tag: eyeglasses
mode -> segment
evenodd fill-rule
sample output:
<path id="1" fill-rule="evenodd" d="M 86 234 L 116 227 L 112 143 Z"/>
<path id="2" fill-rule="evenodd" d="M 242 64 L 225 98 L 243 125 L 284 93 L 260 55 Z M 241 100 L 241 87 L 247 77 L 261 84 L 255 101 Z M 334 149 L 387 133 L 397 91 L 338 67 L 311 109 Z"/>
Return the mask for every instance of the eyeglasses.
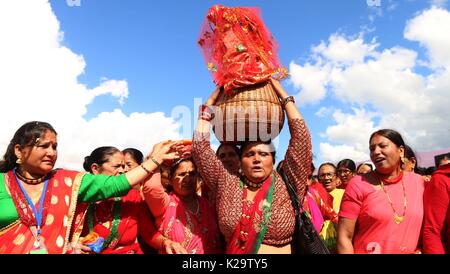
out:
<path id="1" fill-rule="evenodd" d="M 340 169 L 342 170 L 338 170 L 337 172 L 339 175 L 346 174 L 350 174 L 352 171 L 348 169 Z"/>
<path id="2" fill-rule="evenodd" d="M 328 177 L 332 178 L 337 174 L 333 173 L 323 173 L 318 175 L 319 179 L 324 179 Z"/>

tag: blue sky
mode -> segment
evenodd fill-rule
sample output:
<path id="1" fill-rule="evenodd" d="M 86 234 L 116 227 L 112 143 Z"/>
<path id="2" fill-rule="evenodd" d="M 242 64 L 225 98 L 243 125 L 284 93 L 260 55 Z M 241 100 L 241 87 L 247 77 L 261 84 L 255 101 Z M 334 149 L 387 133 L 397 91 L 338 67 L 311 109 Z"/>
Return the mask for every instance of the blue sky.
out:
<path id="1" fill-rule="evenodd" d="M 379 6 L 369 6 L 377 1 L 356 0 L 346 1 L 231 1 L 183 0 L 177 1 L 113 0 L 50 0 L 51 11 L 59 23 L 59 31 L 65 35 L 59 41 L 58 48 L 66 48 L 84 60 L 85 66 L 75 73 L 75 81 L 90 92 L 110 79 L 125 82 L 126 88 L 116 90 L 116 95 L 108 91 L 91 96 L 88 102 L 84 102 L 85 111 L 80 111 L 84 124 L 92 129 L 92 123 L 104 113 L 111 113 L 118 109 L 128 119 L 134 113 L 151 113 L 162 112 L 164 119 L 171 118 L 172 111 L 180 106 L 186 106 L 194 114 L 194 98 L 206 99 L 214 87 L 211 76 L 206 68 L 201 52 L 197 44 L 198 35 L 208 9 L 214 4 L 237 6 L 259 7 L 266 25 L 278 42 L 280 60 L 291 72 L 291 78 L 284 80 L 283 85 L 290 94 L 294 95 L 311 131 L 316 162 L 336 161 L 340 158 L 354 156 L 358 162 L 367 159 L 368 131 L 385 126 L 407 131 L 407 138 L 419 151 L 450 147 L 443 140 L 450 135 L 450 130 L 430 136 L 404 122 L 393 122 L 386 117 L 405 116 L 409 113 L 394 113 L 395 105 L 366 100 L 354 94 L 365 90 L 363 82 L 357 87 L 348 85 L 350 72 L 359 68 L 370 69 L 371 60 L 385 65 L 382 58 L 383 53 L 392 57 L 393 62 L 414 62 L 395 69 L 394 73 L 414 74 L 412 79 L 422 78 L 415 87 L 422 95 L 430 85 L 430 76 L 440 74 L 448 69 L 447 63 L 434 65 L 431 57 L 441 54 L 432 37 L 425 37 L 420 26 L 414 26 L 410 39 L 405 39 L 405 29 L 410 21 L 436 5 L 434 12 L 442 11 L 444 19 L 448 12 L 447 1 L 381 0 Z M 346 135 L 354 135 L 346 126 L 354 117 L 364 120 L 363 133 L 356 139 Z M 178 137 L 187 138 L 192 132 L 180 132 L 180 121 L 167 119 L 171 129 L 178 132 Z M 280 154 L 284 154 L 289 136 L 286 126 L 280 137 L 278 148 Z M 308 67 L 324 73 L 324 78 L 312 83 L 307 81 L 313 78 Z M 350 55 L 361 50 L 361 55 L 341 57 L 334 48 L 349 50 Z M 146 152 L 152 147 L 134 139 L 130 145 L 135 145 Z M 322 85 L 325 94 L 314 99 L 310 95 Z M 422 137 L 432 139 L 427 146 L 423 144 Z M 117 94 L 126 94 L 121 104 Z M 90 146 L 101 144 L 102 136 L 97 136 L 99 140 Z M 378 92 L 375 87 L 366 92 L 373 94 Z M 442 33 L 444 42 L 448 41 L 448 34 Z M 123 136 L 118 146 L 127 144 Z M 385 91 L 391 89 L 382 85 L 378 89 Z M 155 142 L 159 138 L 152 136 L 149 143 Z M 102 138 L 106 142 L 114 142 L 111 138 Z M 95 147 L 89 147 L 82 151 L 87 152 Z M 190 130 L 195 125 L 191 118 Z M 441 80 L 447 86 L 448 78 Z M 45 5 L 47 1 L 39 0 L 40 4 Z M 428 115 L 440 115 L 423 111 Z M 398 48 L 407 50 L 399 53 Z M 69 2 L 81 5 L 71 6 Z M 148 136 L 135 136 L 144 139 Z M 342 91 L 347 87 L 349 92 Z M 427 110 L 434 108 L 428 105 Z"/>

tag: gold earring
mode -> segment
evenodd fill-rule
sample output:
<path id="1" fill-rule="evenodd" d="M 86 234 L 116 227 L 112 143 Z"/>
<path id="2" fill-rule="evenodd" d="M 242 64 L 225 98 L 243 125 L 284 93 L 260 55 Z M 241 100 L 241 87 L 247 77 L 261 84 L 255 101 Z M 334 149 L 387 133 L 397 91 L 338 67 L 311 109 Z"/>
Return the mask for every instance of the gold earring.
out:
<path id="1" fill-rule="evenodd" d="M 16 163 L 20 165 L 21 163 L 22 165 L 22 162 L 20 158 L 17 158 Z"/>
<path id="2" fill-rule="evenodd" d="M 401 156 L 401 162 L 404 163 L 405 163 L 405 157 L 403 156 Z"/>

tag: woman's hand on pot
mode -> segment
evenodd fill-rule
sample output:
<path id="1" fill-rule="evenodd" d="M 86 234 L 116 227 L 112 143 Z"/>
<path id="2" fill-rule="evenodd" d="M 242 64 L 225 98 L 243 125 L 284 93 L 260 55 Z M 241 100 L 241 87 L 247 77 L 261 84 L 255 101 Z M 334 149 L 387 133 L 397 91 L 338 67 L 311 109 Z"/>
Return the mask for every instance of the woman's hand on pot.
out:
<path id="1" fill-rule="evenodd" d="M 272 78 L 270 78 L 270 81 L 272 85 L 273 86 L 276 93 L 280 99 L 282 99 L 288 96 L 288 94 L 281 85 L 279 81 Z"/>
<path id="2" fill-rule="evenodd" d="M 216 102 L 219 94 L 220 92 L 221 87 L 219 86 L 217 86 L 213 93 L 210 96 L 207 100 L 206 99 L 205 105 L 210 106 L 216 105 L 215 104 Z"/>

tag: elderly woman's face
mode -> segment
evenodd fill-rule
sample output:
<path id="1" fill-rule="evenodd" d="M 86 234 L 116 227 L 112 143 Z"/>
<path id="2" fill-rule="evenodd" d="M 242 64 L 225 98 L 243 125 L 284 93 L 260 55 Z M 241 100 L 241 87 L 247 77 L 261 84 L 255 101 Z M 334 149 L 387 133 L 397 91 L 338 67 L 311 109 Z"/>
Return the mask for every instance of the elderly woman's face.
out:
<path id="1" fill-rule="evenodd" d="M 108 161 L 102 164 L 99 168 L 97 172 L 93 171 L 94 174 L 102 174 L 108 176 L 117 176 L 124 173 L 125 172 L 124 168 L 125 166 L 123 153 L 119 151 L 109 157 Z"/>
<path id="2" fill-rule="evenodd" d="M 241 163 L 242 172 L 243 172 L 246 178 L 253 182 L 257 183 L 262 181 L 270 175 L 273 170 L 273 157 L 271 153 L 271 149 L 270 145 L 262 143 L 255 143 L 247 146 L 246 147 L 242 154 Z"/>
<path id="3" fill-rule="evenodd" d="M 319 182 L 323 185 L 325 189 L 329 192 L 333 191 L 337 186 L 338 180 L 339 180 L 336 174 L 336 170 L 333 166 L 329 165 L 324 165 L 319 169 L 318 174 Z"/>
<path id="4" fill-rule="evenodd" d="M 398 147 L 397 145 L 387 138 L 380 135 L 375 135 L 370 141 L 370 154 L 371 160 L 374 164 L 378 172 L 382 174 L 389 174 L 396 170 L 401 165 L 400 159 L 404 152 L 403 146 Z"/>
<path id="5" fill-rule="evenodd" d="M 197 189 L 198 175 L 197 171 L 194 165 L 191 161 L 184 161 L 179 164 L 175 171 L 171 181 L 172 186 L 176 194 L 181 196 L 186 197 L 195 193 Z"/>

